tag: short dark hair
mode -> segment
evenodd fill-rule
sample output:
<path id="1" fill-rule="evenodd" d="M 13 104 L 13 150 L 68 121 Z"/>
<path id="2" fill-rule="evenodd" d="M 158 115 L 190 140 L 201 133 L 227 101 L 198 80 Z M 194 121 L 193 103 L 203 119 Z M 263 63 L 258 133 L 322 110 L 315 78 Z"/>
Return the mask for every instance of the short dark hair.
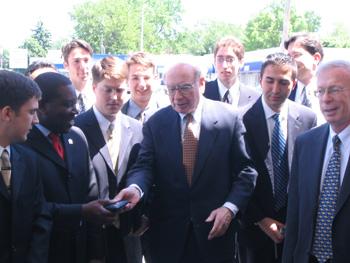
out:
<path id="1" fill-rule="evenodd" d="M 292 79 L 295 80 L 297 75 L 297 65 L 295 61 L 292 57 L 287 54 L 280 52 L 275 52 L 277 53 L 270 54 L 267 56 L 261 67 L 260 76 L 261 79 L 267 66 L 272 65 L 284 66 L 285 65 L 291 68 L 292 72 Z"/>
<path id="2" fill-rule="evenodd" d="M 284 42 L 284 46 L 287 50 L 290 44 L 295 42 L 301 40 L 301 44 L 304 49 L 313 56 L 315 53 L 319 53 L 321 56 L 320 62 L 323 58 L 324 57 L 324 53 L 322 45 L 319 39 L 315 34 L 309 33 L 298 33 L 293 35 L 288 39 Z"/>
<path id="3" fill-rule="evenodd" d="M 72 85 L 72 82 L 65 76 L 59 73 L 51 72 L 48 72 L 41 74 L 34 80 L 38 85 L 42 93 L 42 98 L 40 102 L 40 105 L 42 105 L 52 101 L 53 99 L 57 98 L 59 88 L 63 86 L 68 86 Z"/>
<path id="4" fill-rule="evenodd" d="M 41 68 L 51 68 L 57 71 L 57 70 L 54 64 L 48 61 L 42 60 L 38 60 L 33 62 L 27 67 L 27 68 L 24 73 L 26 75 L 24 76 L 30 77 L 33 72 Z"/>
<path id="5" fill-rule="evenodd" d="M 75 39 L 73 40 L 64 46 L 62 48 L 62 55 L 64 59 L 64 62 L 68 62 L 68 57 L 71 51 L 76 48 L 81 48 L 87 51 L 92 57 L 93 53 L 93 50 L 89 43 L 81 39 Z"/>
<path id="6" fill-rule="evenodd" d="M 29 100 L 35 97 L 35 98 L 40 99 L 41 97 L 41 92 L 38 86 L 34 81 L 27 77 L 21 74 L 6 70 L 0 70 L 0 108 L 4 108 L 5 106 L 9 106 L 16 112 L 18 112 L 23 104 L 24 104 Z"/>

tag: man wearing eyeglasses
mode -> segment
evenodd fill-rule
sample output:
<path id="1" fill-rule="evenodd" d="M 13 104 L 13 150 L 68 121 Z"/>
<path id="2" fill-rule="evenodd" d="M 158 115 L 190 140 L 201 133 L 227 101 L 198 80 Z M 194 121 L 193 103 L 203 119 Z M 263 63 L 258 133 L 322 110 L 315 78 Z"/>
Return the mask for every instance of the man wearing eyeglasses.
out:
<path id="1" fill-rule="evenodd" d="M 346 61 L 330 61 L 320 66 L 317 72 L 317 88 L 316 92 L 320 105 L 321 110 L 327 123 L 304 134 L 297 138 L 294 149 L 293 163 L 289 188 L 286 236 L 284 247 L 283 262 L 287 263 L 292 262 L 302 263 L 313 262 L 349 262 L 348 254 L 350 249 L 350 227 L 349 223 L 350 213 L 350 170 L 349 166 L 350 142 L 350 63 Z"/>
<path id="2" fill-rule="evenodd" d="M 127 188 L 121 191 L 116 200 L 125 199 L 130 202 L 127 209 L 133 208 L 135 204 L 139 202 L 141 197 L 147 197 L 152 186 L 154 190 L 154 194 L 150 207 L 149 249 L 153 262 L 158 263 L 183 263 L 204 262 L 213 263 L 236 262 L 234 255 L 234 234 L 237 229 L 237 218 L 246 205 L 253 190 L 256 178 L 256 173 L 246 152 L 243 137 L 244 128 L 236 113 L 227 105 L 203 98 L 200 91 L 204 88 L 205 80 L 198 68 L 190 64 L 180 63 L 171 67 L 167 72 L 165 78 L 171 105 L 158 111 L 144 125 L 144 136 L 138 158 L 128 175 Z"/>
<path id="3" fill-rule="evenodd" d="M 225 37 L 218 41 L 214 49 L 214 63 L 217 75 L 217 79 L 206 83 L 205 88 L 204 96 L 210 99 L 228 103 L 234 106 L 235 108 L 244 106 L 248 104 L 252 104 L 257 100 L 261 93 L 257 90 L 242 84 L 239 80 L 239 68 L 243 65 L 244 57 L 244 46 L 239 40 L 233 37 Z"/>

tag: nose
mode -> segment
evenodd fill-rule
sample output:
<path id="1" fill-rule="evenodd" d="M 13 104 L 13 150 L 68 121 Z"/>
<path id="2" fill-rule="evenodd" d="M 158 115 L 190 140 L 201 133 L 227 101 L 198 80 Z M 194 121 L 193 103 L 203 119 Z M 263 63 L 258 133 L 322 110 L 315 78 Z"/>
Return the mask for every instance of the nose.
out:
<path id="1" fill-rule="evenodd" d="M 39 121 L 38 117 L 37 112 L 35 112 L 32 120 L 32 124 L 35 125 L 33 124 L 38 124 L 39 122 Z"/>
<path id="2" fill-rule="evenodd" d="M 278 83 L 279 82 L 274 82 L 272 85 L 272 92 L 275 93 L 275 94 L 280 92 L 280 87 Z"/>

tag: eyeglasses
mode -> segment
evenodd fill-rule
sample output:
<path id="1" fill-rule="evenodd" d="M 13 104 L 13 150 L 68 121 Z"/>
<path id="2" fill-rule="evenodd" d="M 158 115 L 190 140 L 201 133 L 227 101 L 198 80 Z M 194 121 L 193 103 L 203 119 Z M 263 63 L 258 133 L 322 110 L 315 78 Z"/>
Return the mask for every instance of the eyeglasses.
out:
<path id="1" fill-rule="evenodd" d="M 194 83 L 190 84 L 191 83 L 186 83 L 184 84 L 180 84 L 171 86 L 167 86 L 168 91 L 170 95 L 174 95 L 178 90 L 181 94 L 188 94 L 193 87 L 194 85 Z"/>
<path id="2" fill-rule="evenodd" d="M 332 86 L 324 89 L 319 89 L 314 92 L 316 97 L 320 97 L 319 98 L 325 95 L 326 93 L 330 95 L 336 95 L 343 91 L 343 90 L 347 88 L 340 86 Z"/>
<path id="3" fill-rule="evenodd" d="M 224 63 L 224 61 L 228 64 L 232 64 L 235 60 L 236 62 L 236 58 L 234 57 L 229 56 L 225 57 L 223 56 L 220 56 L 216 57 L 216 59 L 217 63 L 221 63 L 220 64 Z"/>

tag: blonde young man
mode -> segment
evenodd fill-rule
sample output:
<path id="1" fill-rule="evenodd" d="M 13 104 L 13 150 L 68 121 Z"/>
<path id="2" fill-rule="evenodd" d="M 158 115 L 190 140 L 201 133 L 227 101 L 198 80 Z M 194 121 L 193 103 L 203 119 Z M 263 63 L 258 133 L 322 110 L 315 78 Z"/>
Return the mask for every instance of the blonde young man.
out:
<path id="1" fill-rule="evenodd" d="M 129 160 L 129 154 L 133 159 L 135 154 L 131 153 L 134 145 L 139 143 L 142 138 L 142 126 L 140 122 L 120 112 L 123 102 L 126 85 L 127 69 L 125 63 L 119 59 L 111 56 L 103 59 L 95 64 L 92 69 L 93 81 L 93 89 L 96 96 L 96 101 L 93 107 L 76 118 L 76 125 L 82 129 L 86 136 L 89 145 L 90 155 L 98 178 L 99 186 L 99 194 L 101 199 L 112 199 L 125 184 L 125 175 Z M 129 237 L 123 238 L 122 230 L 117 224 L 106 227 L 105 235 L 106 237 L 106 263 L 122 262 L 135 263 L 141 263 L 141 251 L 140 242 L 138 238 Z"/>
<path id="2" fill-rule="evenodd" d="M 128 71 L 127 83 L 132 97 L 122 107 L 121 111 L 129 116 L 141 121 L 144 122 L 155 112 L 160 108 L 169 104 L 169 99 L 160 91 L 155 94 L 156 78 L 156 66 L 149 54 L 142 52 L 136 52 L 129 57 L 127 61 Z"/>

